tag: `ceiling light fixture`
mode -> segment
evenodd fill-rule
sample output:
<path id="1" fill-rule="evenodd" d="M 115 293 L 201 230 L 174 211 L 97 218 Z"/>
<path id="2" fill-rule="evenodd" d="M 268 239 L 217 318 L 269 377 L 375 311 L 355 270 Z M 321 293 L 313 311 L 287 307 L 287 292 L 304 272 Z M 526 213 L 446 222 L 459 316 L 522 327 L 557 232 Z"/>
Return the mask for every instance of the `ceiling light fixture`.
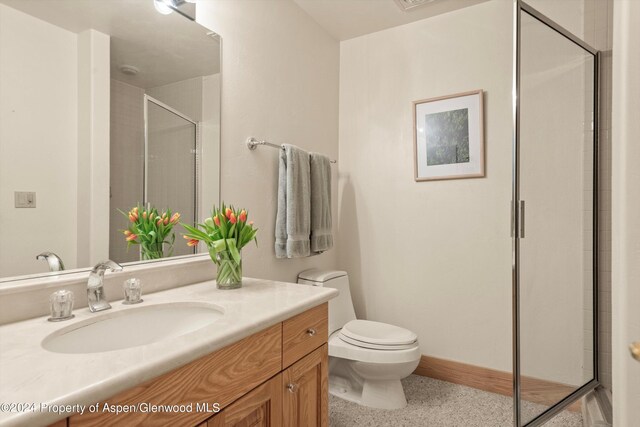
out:
<path id="1" fill-rule="evenodd" d="M 169 4 L 173 5 L 171 0 L 153 0 L 154 2 L 154 6 L 157 11 L 162 14 L 165 15 L 171 14 L 173 11 L 172 6 L 171 8 Z"/>

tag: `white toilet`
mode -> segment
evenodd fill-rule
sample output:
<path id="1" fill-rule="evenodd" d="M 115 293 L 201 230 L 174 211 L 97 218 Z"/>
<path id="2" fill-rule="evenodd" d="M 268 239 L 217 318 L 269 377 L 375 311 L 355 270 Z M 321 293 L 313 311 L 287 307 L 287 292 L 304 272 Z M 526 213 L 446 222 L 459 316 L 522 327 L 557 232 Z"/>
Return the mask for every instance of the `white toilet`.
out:
<path id="1" fill-rule="evenodd" d="M 400 380 L 411 374 L 419 364 L 420 352 L 416 334 L 400 327 L 383 323 L 356 319 L 350 292 L 347 272 L 310 269 L 299 274 L 297 283 L 318 286 L 324 286 L 338 289 L 341 294 L 329 302 L 329 392 L 334 395 L 365 406 L 384 409 L 397 409 L 405 407 L 407 403 L 402 385 Z"/>

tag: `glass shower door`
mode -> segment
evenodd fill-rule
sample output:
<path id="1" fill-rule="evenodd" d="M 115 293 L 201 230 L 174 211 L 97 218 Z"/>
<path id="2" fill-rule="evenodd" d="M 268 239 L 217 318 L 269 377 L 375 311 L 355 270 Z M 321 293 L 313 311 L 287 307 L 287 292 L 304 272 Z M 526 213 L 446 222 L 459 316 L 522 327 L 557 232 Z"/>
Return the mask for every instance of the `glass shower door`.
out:
<path id="1" fill-rule="evenodd" d="M 561 409 L 571 408 L 570 404 L 597 384 L 595 319 L 596 259 L 595 224 L 596 217 L 594 184 L 596 176 L 595 152 L 596 116 L 596 52 L 524 3 L 518 3 L 517 92 L 514 193 L 515 251 L 514 275 L 515 321 L 514 349 L 516 425 L 539 425 Z"/>
<path id="2" fill-rule="evenodd" d="M 180 212 L 182 221 L 191 224 L 196 223 L 197 201 L 197 123 L 178 111 L 149 96 L 145 95 L 145 114 L 146 122 L 145 133 L 145 171 L 144 200 L 145 204 L 149 203 L 161 210 L 169 209 L 173 212 Z M 188 247 L 182 239 L 176 239 L 173 249 L 172 256 L 185 255 L 194 253 L 194 248 Z"/>

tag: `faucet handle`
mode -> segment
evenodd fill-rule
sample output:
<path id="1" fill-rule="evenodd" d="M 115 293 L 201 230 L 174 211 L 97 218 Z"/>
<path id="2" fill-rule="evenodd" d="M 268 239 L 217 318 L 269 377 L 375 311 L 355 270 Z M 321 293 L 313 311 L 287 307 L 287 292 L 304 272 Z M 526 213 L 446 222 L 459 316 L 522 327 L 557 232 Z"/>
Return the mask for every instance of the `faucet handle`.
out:
<path id="1" fill-rule="evenodd" d="M 110 260 L 107 260 L 100 262 L 93 267 L 92 272 L 95 273 L 102 274 L 106 271 L 108 270 L 115 271 L 122 271 L 123 267 L 121 265 L 114 261 Z"/>
<path id="2" fill-rule="evenodd" d="M 75 317 L 72 313 L 74 302 L 74 295 L 72 291 L 62 289 L 64 290 L 59 290 L 51 294 L 50 299 L 50 305 L 51 317 L 47 320 L 53 322 L 67 320 Z"/>
<path id="3" fill-rule="evenodd" d="M 124 299 L 123 304 L 127 305 L 130 304 L 135 304 L 143 302 L 142 297 L 142 288 L 140 280 L 136 278 L 130 278 L 124 282 L 123 287 L 124 295 Z"/>

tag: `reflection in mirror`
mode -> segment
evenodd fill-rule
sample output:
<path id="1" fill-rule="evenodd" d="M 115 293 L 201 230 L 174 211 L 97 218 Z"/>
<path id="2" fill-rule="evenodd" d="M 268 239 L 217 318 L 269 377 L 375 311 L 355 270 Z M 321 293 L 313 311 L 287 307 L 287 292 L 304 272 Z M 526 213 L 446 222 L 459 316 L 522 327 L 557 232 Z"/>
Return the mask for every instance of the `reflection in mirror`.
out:
<path id="1" fill-rule="evenodd" d="M 192 224 L 203 219 L 219 199 L 220 73 L 220 37 L 179 13 L 160 14 L 151 0 L 0 0 L 0 209 L 0 282 L 26 277 L 87 268 L 106 258 L 122 263 L 192 254 L 196 251 L 185 244 L 181 222 Z M 131 222 L 129 213 L 139 205 L 136 222 Z M 159 242 L 150 242 L 160 234 L 166 234 Z"/>

